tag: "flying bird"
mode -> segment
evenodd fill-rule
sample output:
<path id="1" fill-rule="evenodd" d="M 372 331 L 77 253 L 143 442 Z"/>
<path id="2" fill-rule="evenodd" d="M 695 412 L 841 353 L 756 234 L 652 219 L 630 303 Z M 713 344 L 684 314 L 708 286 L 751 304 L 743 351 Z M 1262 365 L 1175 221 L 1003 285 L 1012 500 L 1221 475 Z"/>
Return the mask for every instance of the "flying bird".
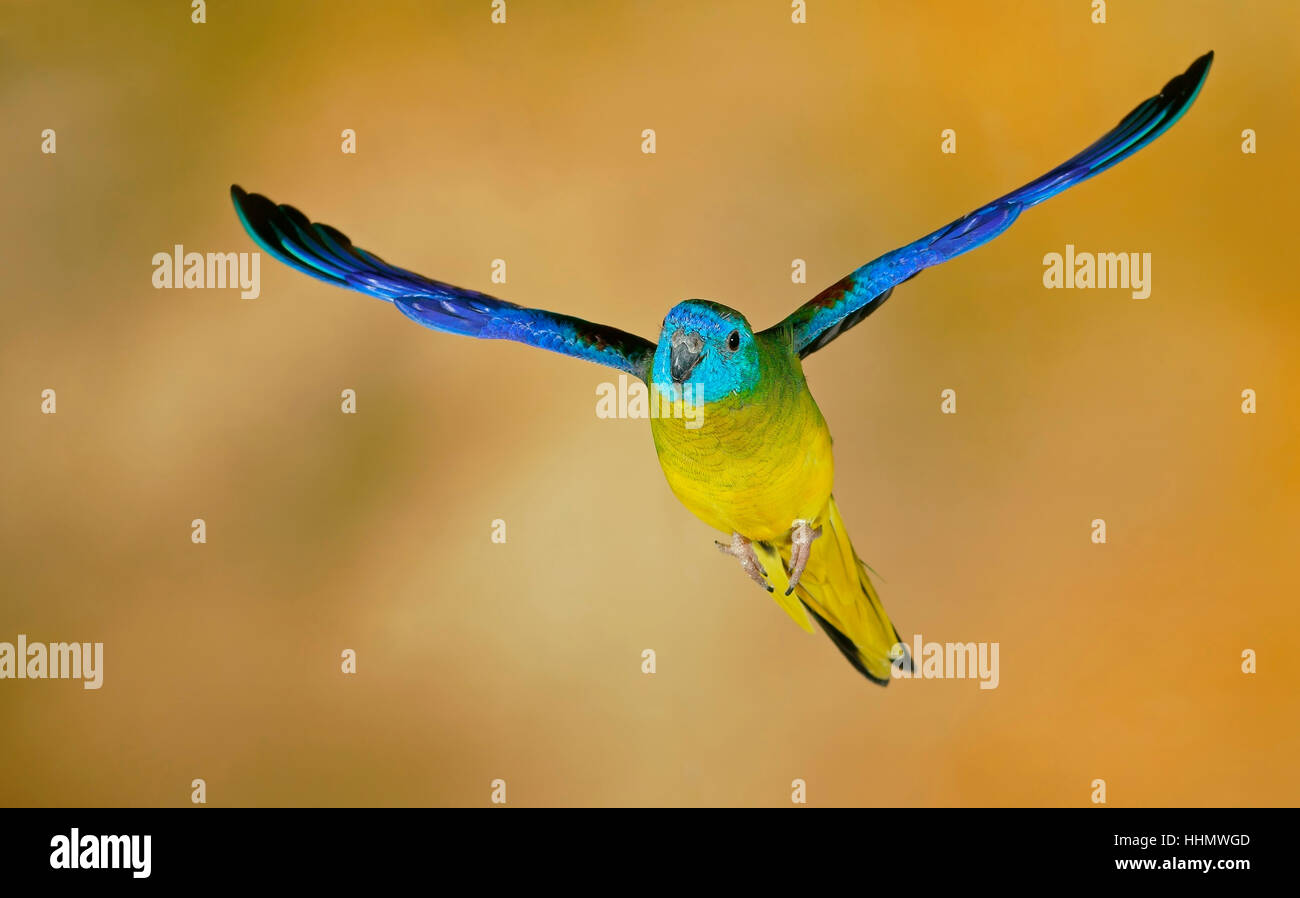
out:
<path id="1" fill-rule="evenodd" d="M 939 229 L 858 268 L 767 329 L 756 331 L 741 313 L 717 302 L 689 298 L 668 311 L 656 343 L 616 328 L 549 311 L 528 308 L 401 269 L 356 246 L 337 229 L 311 221 L 295 208 L 232 185 L 232 199 L 244 227 L 265 252 L 304 274 L 392 302 L 406 317 L 435 330 L 479 338 L 510 340 L 594 362 L 639 378 L 667 404 L 694 402 L 696 415 L 650 417 L 651 431 L 660 464 L 671 490 L 692 513 L 725 536 L 716 543 L 806 631 L 816 623 L 861 675 L 887 686 L 893 667 L 910 670 L 911 660 L 852 544 L 834 498 L 832 444 L 829 429 L 805 381 L 801 363 L 877 310 L 897 286 L 922 271 L 981 246 L 1005 231 L 1023 211 L 1115 165 L 1155 140 L 1183 115 L 1198 95 L 1214 57 L 1212 52 L 1199 58 L 1089 147 L 1042 176 Z"/>

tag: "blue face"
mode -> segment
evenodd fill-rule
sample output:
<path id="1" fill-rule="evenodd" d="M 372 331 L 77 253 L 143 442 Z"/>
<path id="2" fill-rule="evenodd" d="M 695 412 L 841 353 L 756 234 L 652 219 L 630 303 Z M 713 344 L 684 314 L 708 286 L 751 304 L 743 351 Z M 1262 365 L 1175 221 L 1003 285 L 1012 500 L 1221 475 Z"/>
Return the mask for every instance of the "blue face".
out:
<path id="1" fill-rule="evenodd" d="M 654 357 L 653 382 L 661 391 L 674 398 L 681 398 L 683 385 L 693 386 L 688 397 L 695 402 L 714 402 L 732 395 L 748 392 L 758 383 L 760 372 L 758 350 L 753 332 L 743 315 L 722 305 L 704 300 L 687 300 L 674 307 L 665 319 Z"/>

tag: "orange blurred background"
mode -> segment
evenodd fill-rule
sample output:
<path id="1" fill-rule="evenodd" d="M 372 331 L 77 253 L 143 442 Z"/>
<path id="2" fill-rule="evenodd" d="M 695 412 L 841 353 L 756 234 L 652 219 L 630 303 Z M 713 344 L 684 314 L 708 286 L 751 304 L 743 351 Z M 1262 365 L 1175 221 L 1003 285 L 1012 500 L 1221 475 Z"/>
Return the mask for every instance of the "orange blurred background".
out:
<path id="1" fill-rule="evenodd" d="M 3 41 L 6 296 L 0 311 L 0 641 L 104 641 L 104 688 L 57 681 L 0 681 L 0 803 L 7 805 L 189 805 L 192 778 L 205 778 L 210 805 L 488 805 L 492 779 L 506 779 L 510 805 L 785 805 L 799 777 L 813 805 L 1091 805 L 1092 780 L 1105 778 L 1110 806 L 1300 803 L 1296 578 L 1300 511 L 1294 218 L 1298 12 L 1293 3 L 1113 2 L 1106 25 L 1091 24 L 1089 3 L 898 4 L 813 1 L 802 26 L 783 2 L 508 3 L 508 24 L 492 25 L 483 3 L 209 4 L 206 25 L 191 24 L 187 4 L 6 5 Z M 258 300 L 227 290 L 154 290 L 153 253 L 253 251 L 228 201 L 231 182 L 298 206 L 389 260 L 433 277 L 654 336 L 668 307 L 691 296 L 729 303 L 764 328 L 854 267 L 965 213 L 1074 155 L 1209 48 L 1217 57 L 1200 98 L 1181 123 L 1129 162 L 1029 212 L 997 242 L 907 283 L 879 313 L 805 365 L 836 440 L 837 500 L 904 638 L 1001 643 L 1000 687 L 982 692 L 972 680 L 866 684 L 824 637 L 803 634 L 710 544 L 716 535 L 675 502 L 657 466 L 646 422 L 597 419 L 594 388 L 616 373 L 518 345 L 467 340 L 418 328 L 383 303 L 311 280 L 263 256 Z M 1042 257 L 1070 243 L 1080 251 L 1152 252 L 1153 292 L 1044 290 Z M 958 415 L 939 414 L 945 388 L 958 390 Z M 808 260 L 808 284 L 789 282 L 793 258 Z M 508 261 L 508 284 L 490 283 L 492 259 Z M 358 154 L 340 153 L 342 129 L 356 129 Z M 357 651 L 357 675 L 340 673 L 340 651 Z M 1242 129 L 1258 132 L 1258 155 L 1241 153 Z M 640 152 L 642 129 L 657 130 L 658 154 Z M 1108 544 L 1090 542 L 1092 519 L 1107 520 Z M 942 129 L 957 131 L 958 153 L 940 154 Z M 45 388 L 57 390 L 57 415 L 39 413 Z M 339 413 L 345 388 L 357 390 L 357 415 Z M 1258 392 L 1258 415 L 1240 413 L 1245 388 Z M 44 128 L 56 129 L 57 155 L 39 152 Z M 202 517 L 209 542 L 192 545 L 190 520 Z M 1258 652 L 1258 674 L 1240 672 L 1242 650 Z M 644 648 L 657 651 L 657 674 L 640 673 Z M 490 541 L 492 519 L 507 522 L 508 543 Z"/>

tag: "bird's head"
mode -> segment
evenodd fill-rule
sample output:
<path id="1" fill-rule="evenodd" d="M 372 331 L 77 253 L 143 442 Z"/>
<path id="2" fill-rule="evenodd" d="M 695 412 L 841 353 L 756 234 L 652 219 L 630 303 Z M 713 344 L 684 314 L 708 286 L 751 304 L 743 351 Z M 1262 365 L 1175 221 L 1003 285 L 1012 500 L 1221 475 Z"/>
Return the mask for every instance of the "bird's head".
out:
<path id="1" fill-rule="evenodd" d="M 694 385 L 694 401 L 713 402 L 748 390 L 757 384 L 760 374 L 759 352 L 753 331 L 743 315 L 723 305 L 705 300 L 691 299 L 677 304 L 665 318 L 654 357 L 653 380 L 661 389 L 669 392 L 686 384 Z"/>

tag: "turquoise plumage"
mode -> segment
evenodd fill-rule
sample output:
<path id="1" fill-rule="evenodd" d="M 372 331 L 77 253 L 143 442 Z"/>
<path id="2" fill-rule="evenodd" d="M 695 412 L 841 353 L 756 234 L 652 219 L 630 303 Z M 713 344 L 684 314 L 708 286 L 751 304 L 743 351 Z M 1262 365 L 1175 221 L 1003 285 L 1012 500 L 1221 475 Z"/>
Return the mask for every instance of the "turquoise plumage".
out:
<path id="1" fill-rule="evenodd" d="M 817 623 L 859 672 L 882 685 L 911 662 L 852 544 L 832 495 L 833 463 L 829 431 L 803 377 L 802 359 L 827 345 L 876 310 L 899 284 L 928 268 L 976 248 L 1007 230 L 1021 212 L 1117 164 L 1163 134 L 1192 105 L 1206 78 L 1214 54 L 1208 52 L 1128 115 L 1104 137 L 1050 172 L 936 231 L 860 267 L 770 328 L 756 332 L 742 314 L 717 303 L 689 299 L 670 310 L 656 343 L 615 328 L 515 304 L 400 269 L 359 248 L 334 228 L 310 221 L 297 210 L 232 186 L 234 205 L 248 233 L 271 256 L 308 275 L 392 302 L 406 316 L 432 329 L 474 337 L 517 341 L 605 365 L 640 378 L 670 403 L 688 398 L 701 405 L 700 427 L 691 427 L 683 417 L 652 418 L 651 429 L 661 466 L 672 491 L 699 518 L 728 537 L 717 544 L 803 628 Z"/>

